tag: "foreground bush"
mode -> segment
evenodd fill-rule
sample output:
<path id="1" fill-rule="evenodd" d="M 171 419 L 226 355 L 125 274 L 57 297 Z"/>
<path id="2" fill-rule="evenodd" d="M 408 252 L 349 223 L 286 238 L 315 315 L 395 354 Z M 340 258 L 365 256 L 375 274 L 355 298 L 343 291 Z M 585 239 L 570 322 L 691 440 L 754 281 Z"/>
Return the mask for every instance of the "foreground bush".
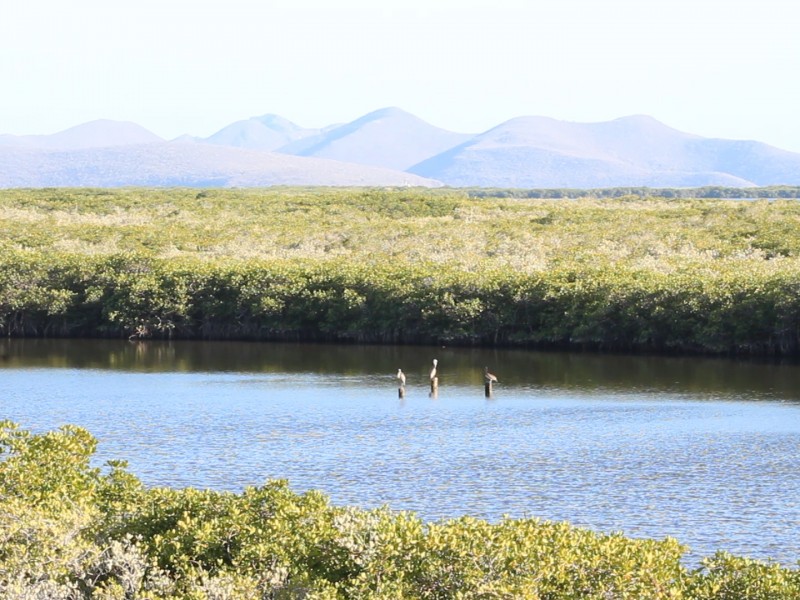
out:
<path id="1" fill-rule="evenodd" d="M 285 482 L 276 481 L 235 494 L 200 490 L 147 489 L 118 462 L 99 469 L 89 465 L 97 442 L 84 430 L 73 426 L 36 436 L 7 421 L 0 424 L 0 597 L 9 599 L 156 598 L 213 599 L 291 598 L 418 599 L 475 598 L 571 599 L 576 598 L 683 599 L 800 599 L 800 578 L 794 570 L 719 553 L 692 572 L 680 563 L 685 549 L 674 540 L 631 540 L 617 534 L 602 535 L 561 523 L 509 519 L 493 524 L 468 517 L 424 524 L 414 514 L 393 512 L 386 508 L 372 510 L 332 507 L 320 492 L 293 493 Z"/>

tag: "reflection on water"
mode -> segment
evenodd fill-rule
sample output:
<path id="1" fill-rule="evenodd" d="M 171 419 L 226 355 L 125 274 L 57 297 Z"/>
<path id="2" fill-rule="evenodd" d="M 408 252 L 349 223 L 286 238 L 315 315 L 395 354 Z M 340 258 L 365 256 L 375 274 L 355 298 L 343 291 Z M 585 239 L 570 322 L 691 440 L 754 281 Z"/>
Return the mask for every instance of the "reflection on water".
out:
<path id="1" fill-rule="evenodd" d="M 437 348 L 410 346 L 352 346 L 313 344 L 275 344 L 224 342 L 121 342 L 117 340 L 6 340 L 0 340 L 0 366 L 99 369 L 139 372 L 224 372 L 296 374 L 300 373 L 329 374 L 335 377 L 394 372 L 400 367 L 409 375 L 423 379 L 429 371 L 431 356 L 441 360 L 439 376 L 443 383 L 472 384 L 483 382 L 481 368 L 485 363 L 501 374 L 504 384 L 587 391 L 614 390 L 624 392 L 659 391 L 700 396 L 704 394 L 794 400 L 800 398 L 800 370 L 797 365 L 772 362 L 748 362 L 714 358 L 605 355 L 493 349 Z"/>
<path id="2" fill-rule="evenodd" d="M 99 457 L 128 459 L 132 470 L 149 485 L 192 486 L 236 490 L 274 478 L 288 478 L 295 489 L 321 488 L 337 503 L 415 510 L 426 520 L 469 514 L 495 520 L 503 515 L 536 516 L 639 537 L 675 536 L 702 557 L 719 549 L 793 564 L 800 556 L 797 534 L 800 530 L 800 402 L 800 370 L 797 366 L 694 358 L 625 357 L 498 350 L 237 343 L 185 343 L 7 340 L 0 343 L 0 404 L 3 416 L 37 431 L 72 422 L 88 428 L 100 441 Z M 486 364 L 501 378 L 493 399 L 484 399 L 482 372 Z M 428 372 L 431 358 L 439 358 L 439 395 L 429 399 Z M 406 399 L 398 399 L 395 374 L 401 367 L 408 377 Z"/>

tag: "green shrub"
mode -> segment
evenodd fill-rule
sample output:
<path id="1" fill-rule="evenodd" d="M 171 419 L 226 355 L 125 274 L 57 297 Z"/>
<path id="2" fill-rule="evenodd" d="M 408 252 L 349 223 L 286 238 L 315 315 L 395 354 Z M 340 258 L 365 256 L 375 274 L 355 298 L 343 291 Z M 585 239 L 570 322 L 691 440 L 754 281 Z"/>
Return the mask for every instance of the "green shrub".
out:
<path id="1" fill-rule="evenodd" d="M 0 190 L 0 333 L 16 335 L 351 340 L 375 342 L 526 345 L 650 351 L 798 355 L 800 348 L 800 206 L 794 201 L 747 201 L 625 197 L 602 200 L 590 198 L 571 200 L 473 198 L 460 191 L 291 189 L 262 190 Z"/>

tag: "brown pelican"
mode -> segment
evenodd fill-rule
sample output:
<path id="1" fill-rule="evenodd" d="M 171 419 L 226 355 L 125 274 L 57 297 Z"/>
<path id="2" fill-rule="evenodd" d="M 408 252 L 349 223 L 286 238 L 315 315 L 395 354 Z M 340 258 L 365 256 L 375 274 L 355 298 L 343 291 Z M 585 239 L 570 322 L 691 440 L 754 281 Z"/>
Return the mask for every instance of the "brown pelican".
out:
<path id="1" fill-rule="evenodd" d="M 401 369 L 398 369 L 397 374 L 396 376 L 399 381 L 401 386 L 405 386 L 406 382 L 406 377 L 404 373 L 403 373 Z"/>
<path id="2" fill-rule="evenodd" d="M 437 369 L 438 361 L 437 359 L 433 359 L 433 366 L 430 372 L 430 379 L 433 380 L 437 375 Z"/>
<path id="3" fill-rule="evenodd" d="M 494 383 L 498 382 L 498 381 L 497 377 L 493 374 L 489 372 L 489 369 L 487 365 L 484 370 L 484 374 L 485 380 L 488 383 Z"/>

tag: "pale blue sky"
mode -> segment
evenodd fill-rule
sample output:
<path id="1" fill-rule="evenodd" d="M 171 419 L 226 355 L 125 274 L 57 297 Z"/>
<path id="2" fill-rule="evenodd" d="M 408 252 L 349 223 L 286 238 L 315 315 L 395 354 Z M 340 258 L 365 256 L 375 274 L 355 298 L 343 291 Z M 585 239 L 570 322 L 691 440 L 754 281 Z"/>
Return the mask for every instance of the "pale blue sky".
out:
<path id="1" fill-rule="evenodd" d="M 133 121 L 168 139 L 186 133 L 205 137 L 236 120 L 273 112 L 308 128 L 349 121 L 379 107 L 398 106 L 435 125 L 459 132 L 480 132 L 518 115 L 542 115 L 570 121 L 602 121 L 632 114 L 648 114 L 677 129 L 710 137 L 758 140 L 800 152 L 800 4 L 793 0 L 342 0 L 27 0 L 7 2 L 0 12 L 0 133 L 51 133 L 97 118 Z"/>

